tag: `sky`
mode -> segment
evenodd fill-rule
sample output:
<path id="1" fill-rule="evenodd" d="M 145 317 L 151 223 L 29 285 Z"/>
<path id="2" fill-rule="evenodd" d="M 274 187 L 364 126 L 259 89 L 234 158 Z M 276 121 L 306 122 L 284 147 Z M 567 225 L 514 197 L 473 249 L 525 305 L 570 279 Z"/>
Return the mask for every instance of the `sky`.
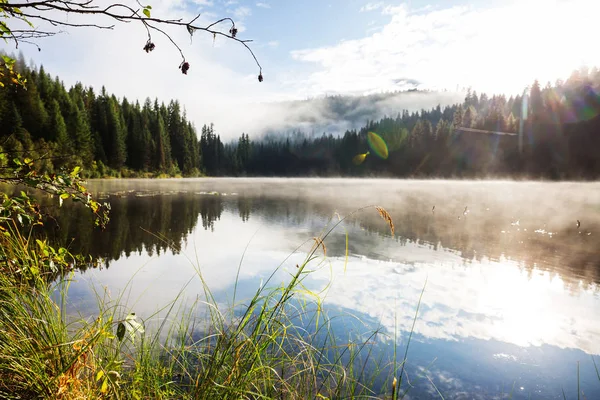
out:
<path id="1" fill-rule="evenodd" d="M 443 0 L 376 1 L 360 0 L 260 0 L 146 0 L 152 7 L 153 17 L 190 19 L 201 13 L 196 23 L 204 26 L 227 15 L 236 21 L 241 39 L 253 39 L 249 44 L 263 68 L 264 83 L 257 81 L 259 69 L 249 52 L 239 43 L 199 31 L 191 38 L 183 27 L 165 29 L 181 47 L 191 67 L 187 76 L 179 72 L 181 58 L 177 49 L 159 33 L 152 34 L 157 50 L 148 54 L 142 50 L 147 38 L 145 30 L 140 24 L 119 24 L 111 31 L 88 28 L 66 28 L 63 33 L 37 42 L 42 51 L 22 43 L 18 50 L 36 65 L 44 65 L 47 72 L 58 76 L 69 86 L 77 82 L 99 89 L 104 85 L 108 92 L 131 99 L 158 98 L 162 100 L 177 99 L 185 106 L 189 118 L 198 126 L 212 121 L 224 137 L 236 137 L 243 131 L 252 133 L 261 130 L 266 120 L 276 118 L 285 120 L 291 110 L 279 106 L 276 117 L 268 104 L 288 100 L 299 100 L 335 94 L 361 95 L 414 88 L 458 92 L 468 87 L 489 93 L 517 94 L 537 78 L 543 84 L 568 77 L 572 70 L 581 66 L 600 66 L 600 54 L 595 50 L 596 16 L 600 14 L 600 2 L 593 0 L 477 0 L 465 1 Z M 2 44 L 0 50 L 15 51 L 13 43 Z M 69 16 L 69 22 L 85 22 L 80 16 Z M 432 108 L 440 100 L 432 95 Z M 225 32 L 230 29 L 226 24 L 221 26 Z"/>

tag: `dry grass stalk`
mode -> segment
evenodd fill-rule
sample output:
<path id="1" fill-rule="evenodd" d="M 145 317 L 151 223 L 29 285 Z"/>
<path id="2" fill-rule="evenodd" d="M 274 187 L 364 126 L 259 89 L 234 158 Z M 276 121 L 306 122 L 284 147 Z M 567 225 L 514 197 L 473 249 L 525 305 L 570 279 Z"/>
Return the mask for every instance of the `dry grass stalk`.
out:
<path id="1" fill-rule="evenodd" d="M 321 246 L 325 257 L 327 254 L 327 250 L 324 242 L 322 238 L 318 237 L 313 237 L 313 241 L 314 240 L 316 244 L 316 248 L 320 247 Z"/>
<path id="2" fill-rule="evenodd" d="M 379 214 L 388 224 L 390 228 L 392 236 L 395 232 L 395 227 L 392 219 L 389 213 L 383 208 L 379 206 L 375 206 L 376 209 Z"/>

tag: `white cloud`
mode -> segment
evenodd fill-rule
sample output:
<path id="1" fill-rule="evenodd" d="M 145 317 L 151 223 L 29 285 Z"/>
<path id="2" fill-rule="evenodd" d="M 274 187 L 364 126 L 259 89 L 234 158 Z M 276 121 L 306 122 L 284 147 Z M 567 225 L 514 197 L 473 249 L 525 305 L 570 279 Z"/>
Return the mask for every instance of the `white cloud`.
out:
<path id="1" fill-rule="evenodd" d="M 325 307 L 338 306 L 368 315 L 376 319 L 392 334 L 395 330 L 409 332 L 413 322 L 415 308 L 424 285 L 427 281 L 415 332 L 431 339 L 462 340 L 469 338 L 498 341 L 523 346 L 538 346 L 545 344 L 570 349 L 580 349 L 590 354 L 598 354 L 600 334 L 596 328 L 600 319 L 591 317 L 594 313 L 595 288 L 581 290 L 577 293 L 570 293 L 562 279 L 546 271 L 539 270 L 525 271 L 515 262 L 503 260 L 499 262 L 483 261 L 475 265 L 465 266 L 460 256 L 449 250 L 442 254 L 423 246 L 409 244 L 403 253 L 407 259 L 406 263 L 376 261 L 361 257 L 351 257 L 347 264 L 343 258 L 329 258 L 333 271 L 333 281 L 325 297 Z M 328 283 L 332 272 L 325 268 L 314 273 L 308 278 Z M 309 288 L 323 288 L 318 285 L 307 282 Z"/>
<path id="2" fill-rule="evenodd" d="M 380 2 L 376 3 L 368 3 L 362 7 L 361 6 L 360 12 L 369 12 L 377 10 L 382 8 L 383 6 L 384 8 L 384 4 L 383 2 Z"/>
<path id="3" fill-rule="evenodd" d="M 193 3 L 204 6 L 212 7 L 214 4 L 213 0 L 192 0 L 193 2 Z"/>
<path id="4" fill-rule="evenodd" d="M 270 9 L 271 8 L 270 4 L 262 2 L 258 2 L 257 4 L 256 2 L 256 6 L 262 8 Z"/>
<path id="5" fill-rule="evenodd" d="M 372 33 L 361 39 L 345 41 L 330 46 L 293 51 L 291 55 L 295 60 L 315 64 L 317 70 L 300 85 L 324 92 L 364 91 L 376 88 L 386 90 L 399 75 L 416 79 L 431 87 L 455 88 L 459 86 L 470 86 L 489 91 L 518 92 L 537 78 L 543 81 L 563 78 L 582 63 L 589 64 L 600 63 L 600 54 L 589 50 L 589 42 L 583 39 L 595 36 L 595 15 L 600 14 L 600 2 L 555 0 L 544 2 L 542 8 L 537 0 L 513 2 L 485 9 L 461 6 L 434 10 L 428 9 L 412 10 L 405 5 L 384 8 L 382 12 L 392 18 L 380 32 Z"/>
<path id="6" fill-rule="evenodd" d="M 275 41 L 277 40 L 274 41 L 270 41 L 266 44 L 270 47 L 278 47 L 279 45 L 279 41 Z"/>
<path id="7" fill-rule="evenodd" d="M 245 6 L 241 6 L 232 11 L 234 15 L 237 19 L 243 19 L 251 15 L 252 13 L 251 9 L 248 7 Z"/>

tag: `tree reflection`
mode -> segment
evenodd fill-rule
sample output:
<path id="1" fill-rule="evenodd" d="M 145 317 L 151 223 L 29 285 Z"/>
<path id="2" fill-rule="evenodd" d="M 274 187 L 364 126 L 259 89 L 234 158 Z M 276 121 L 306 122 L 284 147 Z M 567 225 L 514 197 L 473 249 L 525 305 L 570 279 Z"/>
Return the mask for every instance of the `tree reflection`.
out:
<path id="1" fill-rule="evenodd" d="M 600 224 L 594 218 L 586 222 L 586 229 L 580 232 L 574 223 L 561 222 L 546 228 L 553 234 L 536 232 L 537 226 L 531 221 L 518 224 L 511 220 L 509 212 L 486 208 L 484 204 L 470 208 L 471 212 L 464 216 L 460 207 L 451 208 L 439 205 L 434 212 L 423 201 L 420 195 L 404 197 L 402 204 L 386 207 L 393 217 L 397 232 L 393 239 L 389 237 L 389 230 L 374 210 L 362 212 L 345 221 L 343 225 L 350 231 L 349 250 L 351 254 L 388 259 L 394 248 L 414 244 L 431 247 L 435 251 L 450 250 L 460 255 L 465 264 L 475 261 L 509 259 L 530 270 L 534 268 L 567 275 L 586 284 L 600 283 L 600 256 L 597 251 L 594 233 L 600 234 Z M 242 222 L 247 222 L 253 214 L 261 224 L 286 226 L 293 230 L 301 226 L 308 228 L 310 234 L 318 235 L 336 210 L 345 215 L 355 209 L 350 205 L 339 207 L 339 201 L 307 196 L 288 197 L 259 195 L 229 196 L 183 192 L 150 193 L 144 192 L 120 192 L 109 196 L 112 209 L 110 222 L 105 231 L 94 228 L 89 213 L 83 208 L 75 205 L 56 209 L 56 221 L 46 226 L 54 241 L 73 250 L 111 261 L 134 253 L 161 254 L 167 251 L 177 253 L 187 244 L 186 239 L 196 228 L 199 219 L 203 229 L 213 232 L 224 211 L 237 214 Z M 327 239 L 328 256 L 343 256 L 346 251 L 345 229 L 337 229 Z"/>

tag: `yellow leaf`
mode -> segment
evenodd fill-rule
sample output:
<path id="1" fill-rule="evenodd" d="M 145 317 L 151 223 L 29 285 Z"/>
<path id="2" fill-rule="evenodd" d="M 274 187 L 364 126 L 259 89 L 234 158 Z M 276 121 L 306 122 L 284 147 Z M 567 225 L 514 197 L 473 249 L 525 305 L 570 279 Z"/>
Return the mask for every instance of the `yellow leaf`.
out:
<path id="1" fill-rule="evenodd" d="M 104 376 L 104 372 L 105 371 L 102 370 L 98 371 L 98 372 L 96 376 L 96 381 L 98 381 Z"/>
<path id="2" fill-rule="evenodd" d="M 100 391 L 102 392 L 100 393 L 107 393 L 108 389 L 108 379 L 104 379 L 102 383 Z"/>

